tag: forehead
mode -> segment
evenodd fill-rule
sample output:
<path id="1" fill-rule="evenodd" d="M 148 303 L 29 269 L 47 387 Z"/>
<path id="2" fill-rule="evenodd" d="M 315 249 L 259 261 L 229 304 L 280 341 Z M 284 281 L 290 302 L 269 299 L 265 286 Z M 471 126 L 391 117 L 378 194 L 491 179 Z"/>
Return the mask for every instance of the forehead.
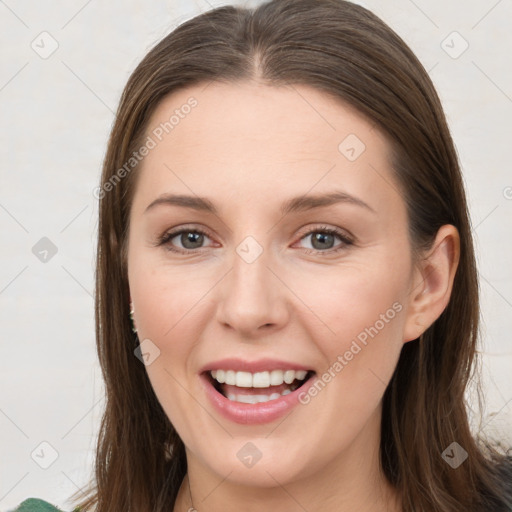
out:
<path id="1" fill-rule="evenodd" d="M 390 146 L 382 132 L 371 122 L 351 107 L 327 94 L 308 86 L 300 85 L 278 87 L 246 82 L 229 84 L 213 82 L 201 84 L 174 92 L 162 100 L 149 120 L 146 133 L 154 142 L 154 146 L 144 158 L 140 167 L 141 174 L 137 188 L 140 195 L 148 197 L 177 189 L 181 193 L 208 196 L 213 189 L 232 198 L 235 190 L 238 197 L 250 201 L 260 200 L 280 191 L 305 194 L 310 190 L 324 192 L 335 186 L 341 185 L 349 192 L 373 196 L 380 188 L 382 193 L 374 201 L 390 200 L 390 195 L 397 194 L 397 187 L 390 186 L 392 179 L 389 163 Z"/>

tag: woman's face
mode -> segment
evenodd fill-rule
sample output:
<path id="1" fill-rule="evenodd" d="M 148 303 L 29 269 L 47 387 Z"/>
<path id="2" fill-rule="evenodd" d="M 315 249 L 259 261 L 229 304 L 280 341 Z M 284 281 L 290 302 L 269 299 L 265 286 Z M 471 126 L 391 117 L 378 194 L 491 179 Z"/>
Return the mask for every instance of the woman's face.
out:
<path id="1" fill-rule="evenodd" d="M 146 135 L 147 155 L 143 158 L 131 209 L 128 262 L 130 292 L 148 375 L 160 403 L 185 444 L 190 468 L 252 486 L 272 486 L 302 479 L 323 468 L 342 471 L 343 461 L 375 460 L 380 429 L 381 399 L 396 365 L 403 342 L 411 340 L 408 304 L 416 281 L 408 235 L 406 207 L 389 164 L 389 146 L 379 130 L 354 111 L 317 90 L 304 86 L 278 88 L 261 85 L 212 83 L 182 90 L 167 97 L 153 114 Z"/>

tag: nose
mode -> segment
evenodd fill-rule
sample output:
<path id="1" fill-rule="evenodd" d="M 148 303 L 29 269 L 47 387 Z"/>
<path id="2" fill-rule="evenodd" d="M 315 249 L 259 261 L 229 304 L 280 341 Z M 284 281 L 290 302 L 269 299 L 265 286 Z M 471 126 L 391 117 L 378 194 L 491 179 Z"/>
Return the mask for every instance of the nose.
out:
<path id="1" fill-rule="evenodd" d="M 288 290 L 281 280 L 276 276 L 276 271 L 272 268 L 268 251 L 264 251 L 254 261 L 249 262 L 237 253 L 234 254 L 233 267 L 223 280 L 220 290 L 220 297 L 217 310 L 217 320 L 226 327 L 236 332 L 239 339 L 253 339 L 257 337 L 279 329 L 286 325 L 289 317 L 289 303 L 287 295 Z"/>

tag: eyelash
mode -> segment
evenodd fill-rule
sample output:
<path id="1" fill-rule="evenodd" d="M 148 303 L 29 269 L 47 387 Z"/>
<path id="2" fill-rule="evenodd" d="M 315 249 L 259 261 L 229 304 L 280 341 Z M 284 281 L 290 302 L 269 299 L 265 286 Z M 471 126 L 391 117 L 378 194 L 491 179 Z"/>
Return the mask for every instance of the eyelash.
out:
<path id="1" fill-rule="evenodd" d="M 330 254 L 339 252 L 349 246 L 353 245 L 354 241 L 345 233 L 337 229 L 324 226 L 320 226 L 310 230 L 301 236 L 300 240 L 301 240 L 314 233 L 322 233 L 337 236 L 342 242 L 339 246 L 331 249 L 323 250 L 325 251 L 314 249 L 305 249 L 306 254 Z M 202 252 L 202 248 L 196 249 L 178 249 L 170 245 L 169 242 L 175 237 L 183 233 L 194 233 L 204 235 L 211 238 L 207 232 L 200 229 L 182 228 L 178 230 L 164 233 L 161 237 L 159 237 L 156 245 L 159 246 L 167 245 L 166 249 L 172 252 L 183 254 L 192 254 Z"/>

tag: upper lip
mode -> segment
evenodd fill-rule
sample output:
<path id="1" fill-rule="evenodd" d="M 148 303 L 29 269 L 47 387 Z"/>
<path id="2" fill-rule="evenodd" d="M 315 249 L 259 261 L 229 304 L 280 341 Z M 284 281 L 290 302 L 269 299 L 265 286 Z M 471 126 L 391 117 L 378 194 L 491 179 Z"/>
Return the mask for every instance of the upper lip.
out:
<path id="1" fill-rule="evenodd" d="M 216 360 L 205 365 L 201 368 L 200 373 L 221 369 L 225 370 L 244 371 L 252 373 L 276 370 L 303 370 L 310 371 L 312 368 L 301 364 L 282 360 L 267 358 L 250 361 L 237 358 L 226 358 L 221 360 Z"/>

